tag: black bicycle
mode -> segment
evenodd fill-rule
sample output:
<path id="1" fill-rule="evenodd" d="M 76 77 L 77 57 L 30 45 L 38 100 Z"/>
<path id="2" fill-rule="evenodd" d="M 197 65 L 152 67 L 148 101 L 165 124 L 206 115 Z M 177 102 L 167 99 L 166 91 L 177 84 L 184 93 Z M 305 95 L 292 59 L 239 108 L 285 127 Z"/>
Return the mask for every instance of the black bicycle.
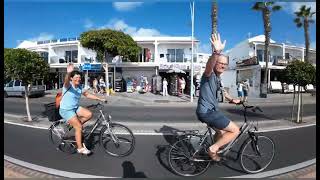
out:
<path id="1" fill-rule="evenodd" d="M 99 139 L 100 145 L 104 151 L 112 156 L 121 157 L 129 155 L 134 149 L 135 145 L 135 138 L 132 132 L 129 128 L 124 125 L 117 123 L 111 122 L 111 114 L 105 115 L 103 109 L 104 105 L 101 103 L 97 103 L 86 107 L 100 110 L 99 111 L 99 115 L 96 121 L 91 130 L 87 130 L 83 129 L 83 142 L 88 142 L 89 139 L 96 130 L 99 132 Z M 53 143 L 56 148 L 64 152 L 71 153 L 76 152 L 76 142 L 74 136 L 74 132 L 70 134 L 71 128 L 62 120 L 57 121 L 53 122 L 49 129 L 49 134 L 51 142 Z M 69 135 L 73 134 L 73 136 Z M 100 130 L 97 129 L 100 128 Z"/>
<path id="2" fill-rule="evenodd" d="M 255 112 L 257 110 L 262 111 L 260 107 L 256 106 L 247 105 L 241 102 L 244 110 L 244 122 L 240 128 L 240 133 L 235 139 L 223 147 L 218 153 L 222 160 L 223 161 L 227 161 L 226 155 L 228 154 L 235 143 L 245 135 L 249 136 L 243 143 L 240 148 L 237 159 L 240 157 L 240 163 L 243 170 L 248 173 L 257 173 L 266 169 L 273 160 L 275 152 L 275 146 L 273 141 L 271 138 L 261 135 L 257 135 L 258 128 L 254 121 L 248 122 L 247 119 L 247 109 L 251 109 Z M 196 176 L 205 172 L 210 166 L 212 160 L 208 154 L 209 147 L 214 143 L 212 131 L 215 131 L 211 127 L 207 126 L 207 131 L 203 134 L 196 133 L 187 135 L 187 137 L 176 142 L 169 151 L 168 160 L 170 166 L 175 173 L 182 176 Z"/>

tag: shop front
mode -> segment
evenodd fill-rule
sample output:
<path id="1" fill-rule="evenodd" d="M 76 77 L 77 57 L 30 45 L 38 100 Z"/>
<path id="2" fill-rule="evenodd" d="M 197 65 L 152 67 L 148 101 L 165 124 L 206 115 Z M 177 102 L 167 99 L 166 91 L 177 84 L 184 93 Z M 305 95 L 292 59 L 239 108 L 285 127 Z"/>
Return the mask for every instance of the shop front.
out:
<path id="1" fill-rule="evenodd" d="M 184 94 L 190 95 L 191 73 L 191 69 L 190 64 L 182 63 L 167 63 L 165 64 L 159 64 L 159 76 L 161 76 L 162 81 L 165 77 L 166 78 L 168 82 L 168 91 L 169 95 L 177 96 L 186 95 Z M 196 90 L 196 93 L 200 88 L 200 76 L 202 67 L 201 64 L 195 63 L 194 66 L 194 70 L 193 83 Z"/>

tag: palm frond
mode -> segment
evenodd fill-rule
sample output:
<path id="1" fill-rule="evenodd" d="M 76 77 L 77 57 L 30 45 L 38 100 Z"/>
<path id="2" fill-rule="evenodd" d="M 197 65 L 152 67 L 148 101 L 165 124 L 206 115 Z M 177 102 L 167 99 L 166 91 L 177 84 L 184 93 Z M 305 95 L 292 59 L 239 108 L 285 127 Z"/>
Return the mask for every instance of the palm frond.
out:
<path id="1" fill-rule="evenodd" d="M 310 14 L 311 7 L 310 7 L 306 9 L 307 14 Z"/>
<path id="2" fill-rule="evenodd" d="M 296 18 L 295 17 L 294 22 L 298 24 L 299 23 L 301 23 L 300 18 Z"/>
<path id="3" fill-rule="evenodd" d="M 301 17 L 302 17 L 302 12 L 301 11 L 297 11 L 296 13 L 295 11 L 296 16 Z"/>
<path id="4" fill-rule="evenodd" d="M 278 5 L 272 7 L 272 11 L 277 11 L 282 9 L 282 7 Z"/>
<path id="5" fill-rule="evenodd" d="M 270 1 L 268 2 L 266 2 L 266 6 L 271 6 L 275 3 L 271 1 Z"/>
<path id="6" fill-rule="evenodd" d="M 264 7 L 264 3 L 262 2 L 256 2 L 252 8 L 250 9 L 255 10 L 262 10 Z"/>
<path id="7" fill-rule="evenodd" d="M 316 15 L 316 12 L 312 12 L 312 14 L 311 12 L 309 17 L 312 17 L 315 13 Z"/>
<path id="8" fill-rule="evenodd" d="M 306 5 L 302 5 L 300 8 L 300 12 L 307 10 L 306 9 Z"/>

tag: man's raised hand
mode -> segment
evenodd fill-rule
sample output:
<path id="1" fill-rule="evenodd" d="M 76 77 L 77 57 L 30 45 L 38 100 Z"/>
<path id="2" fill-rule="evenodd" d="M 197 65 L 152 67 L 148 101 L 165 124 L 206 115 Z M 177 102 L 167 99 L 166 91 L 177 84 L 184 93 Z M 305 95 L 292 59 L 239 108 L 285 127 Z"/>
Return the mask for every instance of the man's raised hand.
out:
<path id="1" fill-rule="evenodd" d="M 224 49 L 226 42 L 226 41 L 225 39 L 223 43 L 221 43 L 220 35 L 219 33 L 217 34 L 212 34 L 211 38 L 209 38 L 211 42 L 212 46 L 213 45 L 215 52 L 219 53 Z"/>

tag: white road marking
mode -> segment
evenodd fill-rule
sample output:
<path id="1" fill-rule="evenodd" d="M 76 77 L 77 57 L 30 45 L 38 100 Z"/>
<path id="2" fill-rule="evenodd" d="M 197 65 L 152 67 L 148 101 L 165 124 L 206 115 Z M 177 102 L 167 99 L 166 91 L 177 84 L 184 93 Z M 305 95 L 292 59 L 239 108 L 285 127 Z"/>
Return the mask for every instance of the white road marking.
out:
<path id="1" fill-rule="evenodd" d="M 270 132 L 275 131 L 290 130 L 299 128 L 303 128 L 307 127 L 314 126 L 317 124 L 315 123 L 313 124 L 304 125 L 292 127 L 273 128 L 262 130 L 256 131 L 259 132 Z M 150 132 L 150 130 L 135 130 L 132 132 L 136 135 L 158 135 L 171 134 L 169 133 L 164 133 Z M 39 129 L 46 129 L 46 130 L 50 127 L 43 127 L 31 125 L 29 125 L 18 123 L 8 121 L 4 121 L 4 123 L 21 126 Z M 186 125 L 190 125 L 195 126 L 195 123 L 170 123 L 170 125 L 173 125 L 177 127 Z M 145 123 L 142 125 L 146 126 L 150 126 L 152 125 L 153 127 L 157 125 L 157 124 L 161 126 L 164 123 L 158 123 L 152 122 L 154 123 Z M 123 124 L 127 126 L 131 129 L 132 129 L 133 123 L 131 122 L 121 122 L 121 124 Z M 206 130 L 204 125 L 202 129 Z M 194 129 L 196 129 L 195 127 Z"/>

